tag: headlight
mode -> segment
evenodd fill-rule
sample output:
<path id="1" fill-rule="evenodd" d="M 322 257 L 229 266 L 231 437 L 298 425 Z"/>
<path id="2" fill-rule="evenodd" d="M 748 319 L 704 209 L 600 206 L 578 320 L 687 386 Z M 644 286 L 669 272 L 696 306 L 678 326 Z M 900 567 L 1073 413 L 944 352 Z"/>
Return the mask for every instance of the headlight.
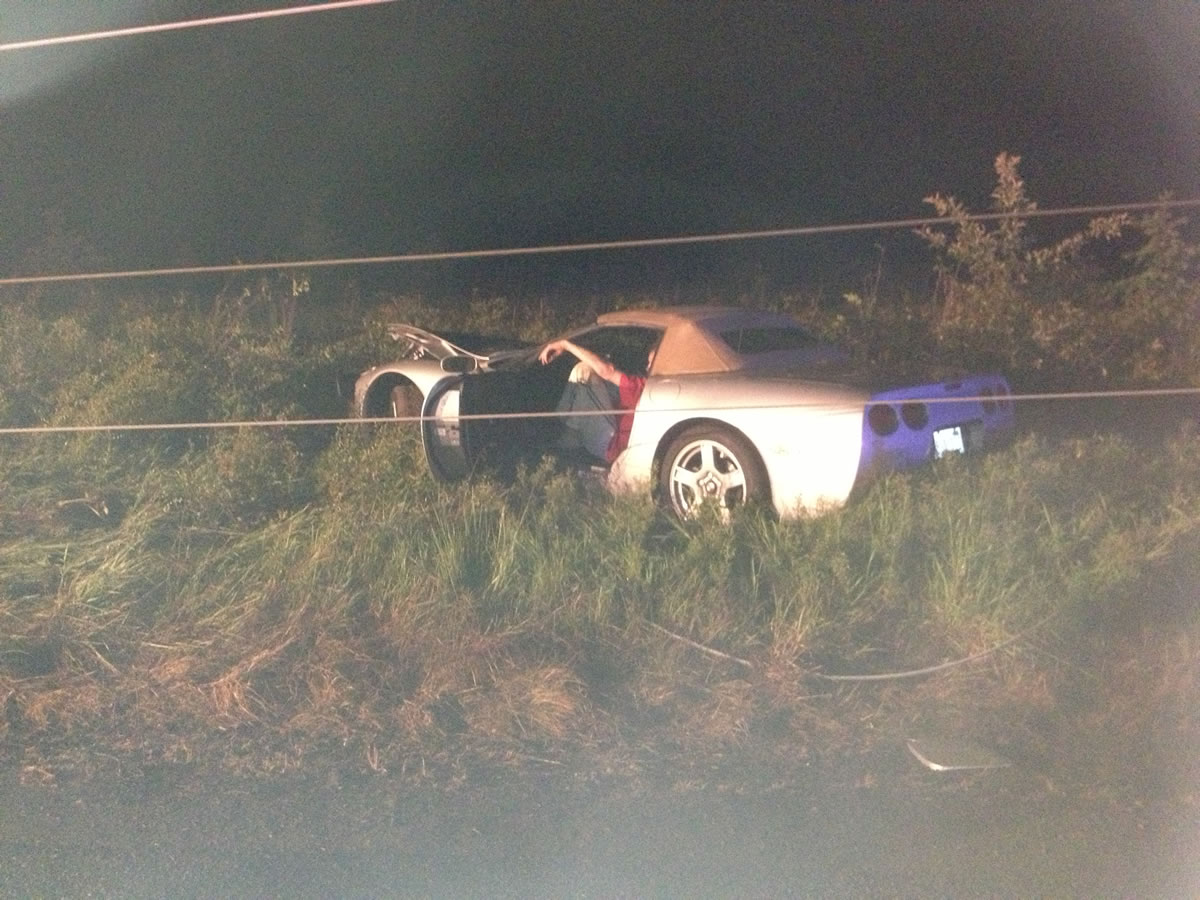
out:
<path id="1" fill-rule="evenodd" d="M 460 408 L 460 392 L 456 388 L 445 392 L 439 397 L 435 405 L 434 414 L 434 429 L 437 440 L 443 445 L 456 446 L 461 446 L 460 424 L 458 419 Z"/>

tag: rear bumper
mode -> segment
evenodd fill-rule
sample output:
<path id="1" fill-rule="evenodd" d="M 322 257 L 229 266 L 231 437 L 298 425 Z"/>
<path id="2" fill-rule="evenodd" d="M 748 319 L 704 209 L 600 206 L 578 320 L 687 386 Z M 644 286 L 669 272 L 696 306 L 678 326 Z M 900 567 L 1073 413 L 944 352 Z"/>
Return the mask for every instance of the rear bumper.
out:
<path id="1" fill-rule="evenodd" d="M 882 471 L 908 469 L 923 465 L 941 456 L 984 452 L 1010 443 L 1015 433 L 1015 416 L 1009 383 L 999 375 L 976 375 L 957 380 L 884 391 L 872 395 L 863 424 L 863 453 L 860 465 L 860 478 L 868 478 Z"/>

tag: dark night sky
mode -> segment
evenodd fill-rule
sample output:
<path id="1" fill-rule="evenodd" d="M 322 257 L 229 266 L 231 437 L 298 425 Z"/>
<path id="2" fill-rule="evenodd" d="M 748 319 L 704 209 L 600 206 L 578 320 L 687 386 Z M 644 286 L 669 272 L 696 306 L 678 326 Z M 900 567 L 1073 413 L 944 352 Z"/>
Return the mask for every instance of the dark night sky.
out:
<path id="1" fill-rule="evenodd" d="M 555 243 L 857 221 L 928 214 L 921 198 L 936 189 L 982 206 L 992 185 L 991 161 L 1001 149 L 1020 154 L 1030 192 L 1042 207 L 1149 200 L 1170 189 L 1180 198 L 1200 196 L 1200 2 L 1187 2 L 690 3 L 411 3 L 0 54 L 0 273 L 246 261 Z M 0 8 L 0 41 L 273 7 L 287 3 L 115 0 L 83 9 L 76 1 L 6 0 Z M 795 244 L 742 248 L 743 259 L 804 251 Z M 82 255 L 45 250 L 65 243 L 90 248 Z M 579 261 L 561 257 L 542 266 L 578 268 Z M 398 287 L 410 275 L 392 270 Z"/>

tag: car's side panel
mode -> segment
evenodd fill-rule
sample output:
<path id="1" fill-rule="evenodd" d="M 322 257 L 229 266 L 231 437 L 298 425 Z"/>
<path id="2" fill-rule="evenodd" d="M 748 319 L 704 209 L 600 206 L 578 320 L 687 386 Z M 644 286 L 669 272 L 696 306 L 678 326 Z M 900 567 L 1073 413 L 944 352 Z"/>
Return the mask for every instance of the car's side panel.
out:
<path id="1" fill-rule="evenodd" d="M 843 505 L 854 487 L 859 469 L 863 407 L 860 402 L 817 403 L 796 408 L 789 416 L 765 419 L 760 423 L 762 431 L 748 429 L 747 434 L 760 448 L 772 486 L 772 499 L 778 514 L 784 518 L 816 513 Z"/>
<path id="2" fill-rule="evenodd" d="M 609 485 L 618 490 L 645 489 L 652 483 L 657 456 L 673 434 L 689 423 L 704 421 L 736 429 L 753 444 L 767 470 L 773 505 L 782 517 L 800 515 L 843 503 L 849 495 L 857 475 L 862 444 L 863 407 L 867 394 L 858 390 L 814 382 L 723 374 L 650 379 L 636 411 L 628 449 L 615 461 L 609 476 Z"/>

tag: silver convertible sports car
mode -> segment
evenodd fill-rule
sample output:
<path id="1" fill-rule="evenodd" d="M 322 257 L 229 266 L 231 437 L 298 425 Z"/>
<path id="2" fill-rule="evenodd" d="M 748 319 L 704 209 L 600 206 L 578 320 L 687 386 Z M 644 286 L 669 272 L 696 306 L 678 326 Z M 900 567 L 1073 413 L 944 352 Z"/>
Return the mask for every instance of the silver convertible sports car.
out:
<path id="1" fill-rule="evenodd" d="M 898 387 L 873 385 L 851 372 L 840 349 L 822 342 L 787 315 L 737 308 L 696 306 L 619 311 L 600 316 L 596 323 L 566 335 L 567 339 L 627 373 L 645 377 L 625 446 L 610 462 L 590 460 L 613 490 L 644 490 L 663 500 L 682 519 L 709 502 L 725 509 L 748 502 L 769 503 L 781 518 L 809 514 L 845 503 L 854 487 L 881 470 L 911 468 L 949 454 L 973 453 L 1008 442 L 1014 431 L 1013 405 L 1007 380 L 998 374 L 984 374 Z M 403 344 L 402 360 L 367 370 L 356 382 L 354 407 L 359 416 L 421 417 L 423 446 L 434 476 L 446 480 L 463 478 L 482 462 L 497 466 L 558 451 L 565 425 L 557 411 L 577 360 L 567 352 L 542 365 L 538 348 L 491 341 L 468 348 L 411 326 L 392 326 L 392 336 Z"/>

